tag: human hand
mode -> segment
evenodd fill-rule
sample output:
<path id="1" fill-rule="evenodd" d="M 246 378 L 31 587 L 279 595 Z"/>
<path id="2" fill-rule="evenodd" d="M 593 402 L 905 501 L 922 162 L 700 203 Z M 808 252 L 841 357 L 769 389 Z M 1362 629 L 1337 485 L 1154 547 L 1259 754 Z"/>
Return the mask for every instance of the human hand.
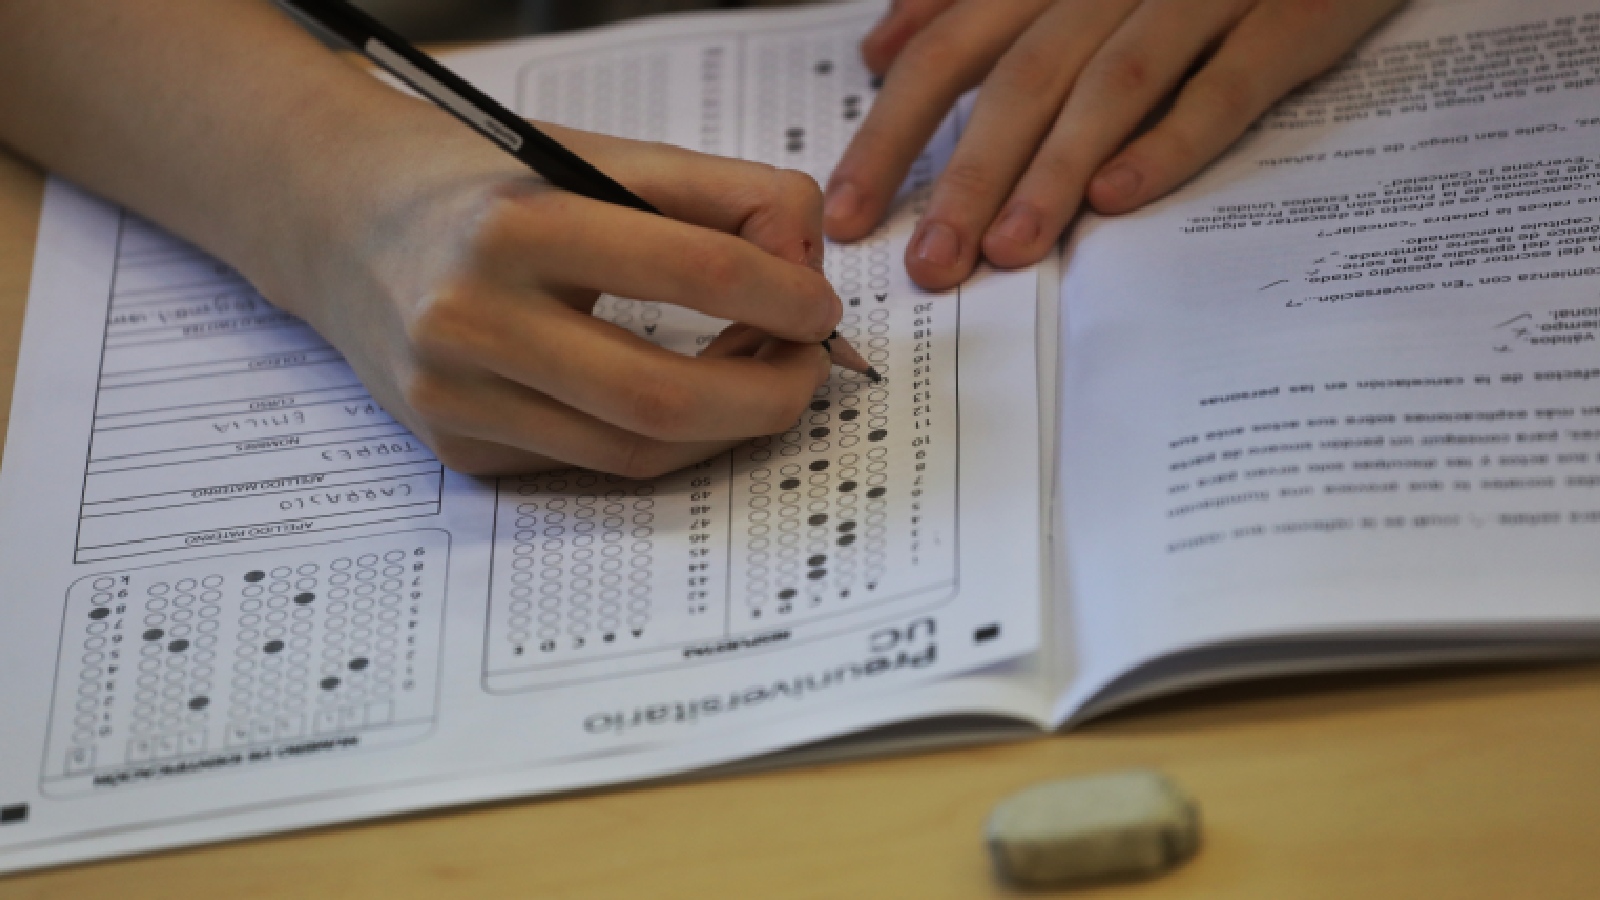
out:
<path id="1" fill-rule="evenodd" d="M 897 0 L 861 44 L 865 63 L 885 80 L 874 106 L 830 179 L 824 216 L 826 234 L 842 242 L 860 239 L 878 224 L 912 163 L 960 94 L 981 83 L 977 102 L 958 147 L 935 187 L 906 255 L 907 270 L 917 283 L 932 290 L 952 287 L 971 273 L 980 255 L 1001 268 L 1028 265 L 1043 259 L 1084 200 L 1106 215 L 1132 211 L 1179 186 L 1227 148 L 1277 99 L 1333 64 L 1363 35 L 1404 0 Z M 1128 142 L 1150 113 L 1175 93 L 1174 103 L 1152 128 Z"/>
<path id="2" fill-rule="evenodd" d="M 841 317 L 841 303 L 821 273 L 820 192 L 806 175 L 671 148 L 552 129 L 561 140 L 654 203 L 666 216 L 652 216 L 554 190 L 495 146 L 425 101 L 392 89 L 319 44 L 265 0 L 13 0 L 0 8 L 0 140 L 183 237 L 237 269 L 271 300 L 306 320 L 341 351 L 376 399 L 456 470 L 485 472 L 579 465 L 634 476 L 652 475 L 696 462 L 741 439 L 791 427 L 831 368 L 823 340 Z M 599 292 L 673 303 L 737 321 L 696 359 L 663 350 L 590 315 Z M 841 343 L 833 344 L 841 363 L 853 362 Z"/>
<path id="3" fill-rule="evenodd" d="M 273 299 L 307 320 L 341 350 L 380 404 L 430 446 L 447 466 L 473 474 L 575 465 L 636 477 L 652 476 L 699 461 L 743 439 L 789 428 L 831 370 L 828 355 L 819 345 L 841 317 L 841 303 L 821 273 L 820 193 L 809 177 L 756 164 L 550 127 L 552 135 L 657 206 L 665 216 L 652 216 L 552 189 L 483 140 L 438 114 L 438 133 L 407 136 L 376 168 L 354 173 L 356 199 L 333 198 L 329 246 L 294 254 L 315 263 L 274 288 Z M 736 321 L 695 359 L 664 350 L 590 314 L 600 293 L 672 303 Z"/>

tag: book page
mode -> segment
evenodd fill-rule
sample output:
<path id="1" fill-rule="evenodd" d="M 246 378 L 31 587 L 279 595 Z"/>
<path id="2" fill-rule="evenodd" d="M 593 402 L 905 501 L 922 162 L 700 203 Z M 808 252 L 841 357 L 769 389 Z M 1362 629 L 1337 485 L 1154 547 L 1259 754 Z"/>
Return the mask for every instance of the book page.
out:
<path id="1" fill-rule="evenodd" d="M 1595 543 L 1600 537 L 1600 137 L 1600 14 L 1578 2 L 1423 2 L 1405 8 L 1335 71 L 1283 101 L 1225 157 L 1175 195 L 1133 216 L 1083 221 L 1070 248 L 1063 285 L 1065 377 L 1061 467 L 1078 681 L 1063 713 L 1130 668 L 1165 654 L 1229 641 L 1289 635 L 1541 634 L 1600 620 Z"/>
<path id="2" fill-rule="evenodd" d="M 900 263 L 920 199 L 956 139 L 952 120 L 919 163 L 895 218 L 860 245 L 828 247 L 826 272 L 847 304 L 840 330 L 887 376 L 881 386 L 838 370 L 794 427 L 663 479 L 638 482 L 577 470 L 485 481 L 451 473 L 372 400 L 336 351 L 227 268 L 140 219 L 57 181 L 48 190 L 0 495 L 0 563 L 7 585 L 0 629 L 0 871 L 460 802 L 668 775 L 926 714 L 1039 714 L 1036 696 L 992 676 L 943 692 L 926 686 L 1031 653 L 1039 623 L 1038 442 L 1034 355 L 1036 273 L 984 274 L 950 294 L 928 295 L 911 286 Z M 534 117 L 825 174 L 873 100 L 855 45 L 879 10 L 838 7 L 794 13 L 667 20 L 566 39 L 520 43 L 448 61 L 487 91 Z M 683 353 L 701 348 L 722 323 L 658 304 L 605 297 L 596 314 Z"/>

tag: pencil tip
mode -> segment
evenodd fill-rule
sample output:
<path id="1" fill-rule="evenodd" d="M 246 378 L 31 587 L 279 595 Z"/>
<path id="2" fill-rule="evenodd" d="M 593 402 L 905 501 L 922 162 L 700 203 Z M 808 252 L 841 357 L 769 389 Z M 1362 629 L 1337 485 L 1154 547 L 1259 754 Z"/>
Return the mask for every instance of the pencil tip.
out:
<path id="1" fill-rule="evenodd" d="M 872 383 L 881 383 L 882 377 L 878 371 L 874 367 L 869 367 L 866 372 L 866 374 Z"/>

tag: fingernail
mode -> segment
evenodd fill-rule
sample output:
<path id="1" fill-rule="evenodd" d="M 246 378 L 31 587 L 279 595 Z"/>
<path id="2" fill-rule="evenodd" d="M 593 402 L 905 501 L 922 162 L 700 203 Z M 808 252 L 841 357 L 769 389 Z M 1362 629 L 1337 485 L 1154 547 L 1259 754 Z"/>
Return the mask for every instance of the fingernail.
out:
<path id="1" fill-rule="evenodd" d="M 1096 179 L 1099 189 L 1121 198 L 1129 197 L 1137 191 L 1142 181 L 1142 176 L 1138 170 L 1128 164 L 1118 164 L 1099 175 Z"/>
<path id="2" fill-rule="evenodd" d="M 955 231 L 949 226 L 940 222 L 933 222 L 923 226 L 915 247 L 915 256 L 923 261 L 938 267 L 947 267 L 954 264 L 959 257 L 960 241 Z"/>
<path id="3" fill-rule="evenodd" d="M 1041 230 L 1041 221 L 1036 211 L 1030 207 L 1020 204 L 1011 207 L 1002 217 L 994 228 L 994 234 L 1006 241 L 1022 246 L 1029 246 L 1036 240 Z"/>
<path id="4" fill-rule="evenodd" d="M 859 189 L 851 182 L 842 182 L 829 188 L 824 210 L 825 218 L 836 221 L 846 220 L 853 217 L 861 206 L 861 197 Z"/>

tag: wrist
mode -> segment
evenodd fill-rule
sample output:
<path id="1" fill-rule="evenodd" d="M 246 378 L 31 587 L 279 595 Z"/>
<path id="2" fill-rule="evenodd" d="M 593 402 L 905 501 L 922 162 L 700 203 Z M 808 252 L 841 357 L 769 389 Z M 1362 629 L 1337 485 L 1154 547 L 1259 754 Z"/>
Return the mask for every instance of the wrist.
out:
<path id="1" fill-rule="evenodd" d="M 420 268 L 432 269 L 460 251 L 437 236 L 462 234 L 450 224 L 474 212 L 493 184 L 524 171 L 516 161 L 438 109 L 374 81 L 340 97 L 319 98 L 283 137 L 283 166 L 256 240 L 240 254 L 248 275 L 275 303 L 319 325 L 338 315 L 335 304 L 341 292 L 379 282 L 393 289 L 392 281 Z"/>

